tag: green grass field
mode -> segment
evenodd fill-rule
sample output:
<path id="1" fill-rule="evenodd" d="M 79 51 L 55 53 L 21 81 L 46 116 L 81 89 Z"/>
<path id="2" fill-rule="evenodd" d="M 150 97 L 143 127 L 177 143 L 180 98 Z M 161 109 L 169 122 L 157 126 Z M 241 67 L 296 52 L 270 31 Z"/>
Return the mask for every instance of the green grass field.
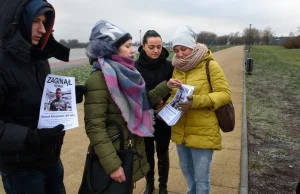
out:
<path id="1" fill-rule="evenodd" d="M 296 182 L 299 178 L 300 158 L 300 140 L 299 136 L 300 116 L 300 86 L 299 81 L 300 59 L 300 50 L 290 50 L 277 46 L 253 46 L 249 56 L 254 59 L 254 69 L 252 75 L 246 75 L 247 112 L 248 122 L 249 158 L 249 183 L 250 193 L 292 193 L 295 189 Z"/>

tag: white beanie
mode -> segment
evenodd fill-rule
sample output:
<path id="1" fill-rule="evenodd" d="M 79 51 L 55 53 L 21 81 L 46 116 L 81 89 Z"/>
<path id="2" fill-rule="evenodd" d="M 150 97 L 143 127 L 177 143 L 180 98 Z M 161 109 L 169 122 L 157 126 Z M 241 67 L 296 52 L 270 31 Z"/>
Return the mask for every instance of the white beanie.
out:
<path id="1" fill-rule="evenodd" d="M 179 27 L 175 32 L 172 39 L 173 51 L 175 46 L 180 45 L 185 46 L 192 49 L 196 46 L 196 42 L 197 34 L 190 26 L 181 26 L 183 27 Z"/>

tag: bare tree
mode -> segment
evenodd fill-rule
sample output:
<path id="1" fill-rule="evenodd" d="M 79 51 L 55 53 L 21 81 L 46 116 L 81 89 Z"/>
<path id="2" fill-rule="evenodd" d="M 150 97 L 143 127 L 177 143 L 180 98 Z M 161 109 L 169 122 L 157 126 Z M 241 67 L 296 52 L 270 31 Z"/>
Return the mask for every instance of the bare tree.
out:
<path id="1" fill-rule="evenodd" d="M 67 41 L 63 40 L 65 39 L 60 39 L 59 43 L 64 45 L 65 47 L 67 45 Z"/>
<path id="2" fill-rule="evenodd" d="M 229 35 L 225 35 L 223 36 L 217 37 L 217 44 L 220 45 L 226 45 L 229 38 Z"/>
<path id="3" fill-rule="evenodd" d="M 206 44 L 207 45 L 213 45 L 216 41 L 217 35 L 215 33 L 206 31 L 202 31 L 198 34 L 197 38 L 197 42 Z"/>
<path id="4" fill-rule="evenodd" d="M 234 33 L 230 33 L 229 36 L 229 40 L 230 44 L 236 45 L 234 44 L 240 44 L 238 43 L 237 42 L 237 41 L 239 37 L 240 32 L 236 32 Z"/>
<path id="5" fill-rule="evenodd" d="M 260 30 L 259 30 L 255 28 L 245 28 L 243 32 L 243 37 L 247 40 L 247 44 L 258 44 L 260 42 L 261 38 L 261 34 Z"/>
<path id="6" fill-rule="evenodd" d="M 66 41 L 67 40 L 62 39 L 58 42 L 60 43 L 67 47 L 72 48 L 86 48 L 88 44 L 89 43 L 82 43 L 80 42 L 76 39 L 70 39 Z"/>
<path id="7" fill-rule="evenodd" d="M 289 37 L 295 37 L 295 33 L 291 32 L 289 33 Z"/>
<path id="8" fill-rule="evenodd" d="M 234 44 L 234 33 L 231 32 L 229 35 L 229 38 L 228 39 L 230 44 Z"/>
<path id="9" fill-rule="evenodd" d="M 265 44 L 269 44 L 270 38 L 274 36 L 274 33 L 271 27 L 267 27 L 266 29 L 262 31 L 262 40 Z"/>

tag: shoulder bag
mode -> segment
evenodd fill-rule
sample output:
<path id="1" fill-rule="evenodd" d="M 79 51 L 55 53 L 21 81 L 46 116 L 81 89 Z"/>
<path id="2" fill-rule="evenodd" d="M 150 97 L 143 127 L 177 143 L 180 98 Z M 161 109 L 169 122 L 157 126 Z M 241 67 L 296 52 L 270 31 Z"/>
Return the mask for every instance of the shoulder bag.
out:
<path id="1" fill-rule="evenodd" d="M 226 133 L 226 132 L 230 132 L 234 130 L 235 124 L 235 115 L 234 108 L 231 100 L 229 103 L 215 110 L 215 113 L 218 119 L 219 125 L 222 131 Z M 212 92 L 213 92 L 210 78 L 209 65 L 210 60 L 207 60 L 206 65 L 206 72 L 208 81 Z"/>

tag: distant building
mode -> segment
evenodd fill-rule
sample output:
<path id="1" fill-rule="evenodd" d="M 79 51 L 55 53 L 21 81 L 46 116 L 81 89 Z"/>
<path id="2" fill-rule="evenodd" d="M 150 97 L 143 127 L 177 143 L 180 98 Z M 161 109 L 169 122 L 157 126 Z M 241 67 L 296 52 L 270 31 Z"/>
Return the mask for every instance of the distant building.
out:
<path id="1" fill-rule="evenodd" d="M 282 45 L 288 40 L 292 38 L 293 37 L 271 37 L 269 40 L 269 45 Z"/>

